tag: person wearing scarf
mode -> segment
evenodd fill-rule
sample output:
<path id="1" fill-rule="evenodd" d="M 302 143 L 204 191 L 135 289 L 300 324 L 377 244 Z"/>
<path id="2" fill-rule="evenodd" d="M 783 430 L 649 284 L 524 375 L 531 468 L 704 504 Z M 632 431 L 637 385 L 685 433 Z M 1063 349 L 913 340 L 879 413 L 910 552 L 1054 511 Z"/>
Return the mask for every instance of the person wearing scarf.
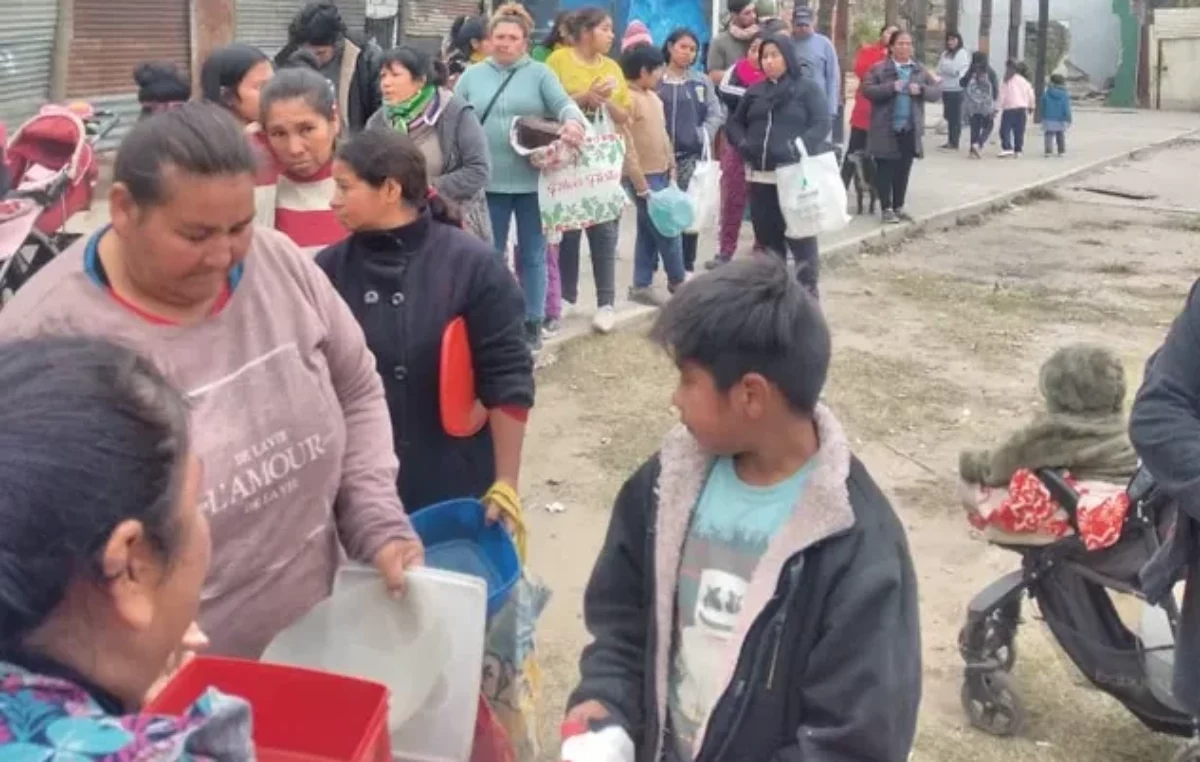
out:
<path id="1" fill-rule="evenodd" d="M 367 121 L 367 129 L 384 129 L 407 135 L 415 142 L 425 157 L 431 183 L 438 193 L 462 207 L 465 229 L 487 242 L 492 242 L 492 229 L 486 204 L 485 189 L 490 173 L 491 165 L 486 136 L 472 106 L 443 87 L 443 78 L 428 55 L 412 47 L 401 46 L 385 53 L 380 79 L 384 105 Z"/>

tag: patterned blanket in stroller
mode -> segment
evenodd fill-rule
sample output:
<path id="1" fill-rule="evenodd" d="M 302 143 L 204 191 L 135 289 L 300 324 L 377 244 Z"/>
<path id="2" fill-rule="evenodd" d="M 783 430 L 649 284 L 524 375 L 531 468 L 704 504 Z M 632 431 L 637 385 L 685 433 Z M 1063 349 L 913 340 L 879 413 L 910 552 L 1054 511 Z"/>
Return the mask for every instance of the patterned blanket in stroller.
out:
<path id="1" fill-rule="evenodd" d="M 1047 545 L 1074 533 L 1067 514 L 1055 500 L 1042 480 L 1031 469 L 1017 469 L 1007 488 L 997 488 L 960 481 L 960 495 L 970 523 L 983 532 L 988 541 L 1003 545 Z M 1078 480 L 1066 472 L 1064 479 L 1079 495 L 1077 516 L 1080 538 L 1089 552 L 1110 547 L 1119 539 L 1131 502 L 1124 486 L 1105 482 Z"/>

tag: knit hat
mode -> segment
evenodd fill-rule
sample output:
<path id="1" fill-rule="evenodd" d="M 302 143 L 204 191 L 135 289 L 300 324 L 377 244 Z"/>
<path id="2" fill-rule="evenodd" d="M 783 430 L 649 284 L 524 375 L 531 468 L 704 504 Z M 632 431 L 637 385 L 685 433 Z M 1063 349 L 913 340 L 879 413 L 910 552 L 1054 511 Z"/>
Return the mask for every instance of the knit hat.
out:
<path id="1" fill-rule="evenodd" d="M 756 0 L 755 5 L 756 12 L 759 17 L 772 17 L 778 15 L 779 7 L 778 0 Z"/>
<path id="2" fill-rule="evenodd" d="M 624 52 L 635 46 L 643 44 L 653 45 L 653 40 L 649 30 L 643 22 L 636 20 L 632 20 L 627 26 L 621 42 L 621 51 Z"/>
<path id="3" fill-rule="evenodd" d="M 811 7 L 804 5 L 798 5 L 794 7 L 792 19 L 793 26 L 799 26 L 803 25 L 812 26 L 813 22 L 813 13 Z"/>

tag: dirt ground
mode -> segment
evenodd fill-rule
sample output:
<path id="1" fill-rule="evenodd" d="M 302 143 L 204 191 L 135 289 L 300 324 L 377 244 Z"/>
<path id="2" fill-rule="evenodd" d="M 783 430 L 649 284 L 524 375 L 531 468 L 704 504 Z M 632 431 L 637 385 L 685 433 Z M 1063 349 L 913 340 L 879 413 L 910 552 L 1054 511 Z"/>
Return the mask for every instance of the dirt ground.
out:
<path id="1" fill-rule="evenodd" d="M 955 641 L 969 598 L 989 582 L 1017 565 L 1016 557 L 973 537 L 956 501 L 953 478 L 960 449 L 990 443 L 1039 409 L 1036 381 L 1039 364 L 1063 343 L 1086 340 L 1108 343 L 1125 359 L 1132 397 L 1146 356 L 1157 346 L 1200 269 L 1200 210 L 1179 210 L 1194 201 L 1192 176 L 1200 163 L 1200 143 L 1183 143 L 1068 184 L 970 225 L 918 237 L 890 250 L 843 259 L 823 273 L 822 296 L 834 334 L 835 352 L 827 398 L 848 428 L 858 453 L 891 497 L 907 528 L 920 579 L 925 673 L 924 697 L 914 760 L 1082 762 L 1170 759 L 1176 742 L 1151 734 L 1110 698 L 1087 687 L 1038 621 L 1031 617 L 1020 632 L 1014 678 L 1028 705 L 1031 721 L 1022 737 L 1002 741 L 968 728 L 959 703 L 962 668 Z M 637 330 L 571 344 L 542 375 L 525 462 L 525 489 L 532 527 L 532 566 L 555 591 L 539 629 L 546 686 L 543 702 L 543 759 L 557 759 L 557 720 L 577 675 L 577 655 L 587 640 L 581 618 L 581 594 L 605 531 L 612 499 L 624 478 L 655 449 L 674 418 L 669 405 L 675 371 Z M 1158 194 L 1154 199 L 1129 203 L 1077 189 L 1085 185 L 1119 186 Z M 544 507 L 557 501 L 566 510 L 553 514 Z"/>

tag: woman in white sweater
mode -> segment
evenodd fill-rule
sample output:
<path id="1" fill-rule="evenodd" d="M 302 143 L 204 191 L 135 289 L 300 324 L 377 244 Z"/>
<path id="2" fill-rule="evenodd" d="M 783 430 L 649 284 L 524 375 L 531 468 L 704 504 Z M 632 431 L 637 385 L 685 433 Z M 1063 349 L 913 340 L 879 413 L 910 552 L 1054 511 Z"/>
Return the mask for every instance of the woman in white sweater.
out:
<path id="1" fill-rule="evenodd" d="M 963 46 L 962 36 L 953 30 L 946 34 L 944 50 L 938 61 L 936 72 L 941 81 L 942 96 L 944 113 L 948 128 L 948 140 L 941 148 L 958 151 L 963 122 L 962 111 L 963 88 L 960 81 L 970 66 L 970 56 Z"/>

